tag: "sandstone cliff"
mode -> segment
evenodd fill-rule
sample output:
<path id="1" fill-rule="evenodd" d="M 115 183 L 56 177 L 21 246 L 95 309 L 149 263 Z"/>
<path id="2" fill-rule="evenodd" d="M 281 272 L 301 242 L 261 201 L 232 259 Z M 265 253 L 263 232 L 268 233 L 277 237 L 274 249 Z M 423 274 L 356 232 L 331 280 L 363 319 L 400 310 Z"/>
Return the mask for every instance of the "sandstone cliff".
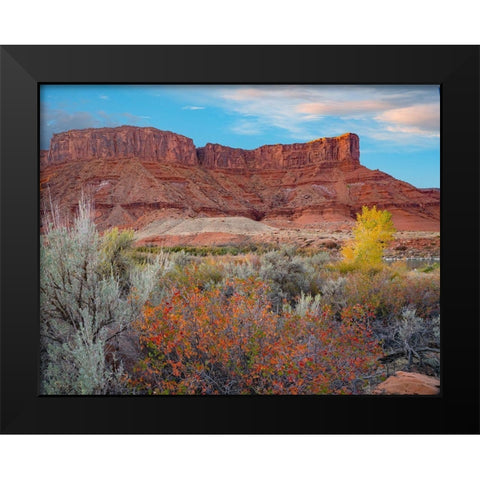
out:
<path id="1" fill-rule="evenodd" d="M 204 147 L 197 149 L 199 165 L 212 169 L 247 169 L 256 171 L 289 169 L 305 167 L 311 165 L 317 165 L 325 168 L 332 167 L 337 167 L 346 171 L 354 169 L 359 163 L 359 137 L 350 133 L 334 138 L 321 138 L 308 143 L 266 145 L 253 150 L 246 150 L 227 147 L 216 144 L 208 144 Z"/>
<path id="2" fill-rule="evenodd" d="M 46 164 L 51 165 L 69 162 L 96 159 L 110 159 L 132 157 L 146 161 L 159 161 L 167 163 L 175 163 L 179 162 L 185 165 L 197 165 L 197 159 L 195 147 L 191 139 L 174 133 L 153 128 L 126 127 L 76 130 L 55 134 L 52 138 Z"/>
<path id="3" fill-rule="evenodd" d="M 305 144 L 267 145 L 251 151 L 212 144 L 196 149 L 192 140 L 184 136 L 151 128 L 120 127 L 96 129 L 75 130 L 54 135 L 48 153 L 41 153 L 42 192 L 47 192 L 65 211 L 73 211 L 83 190 L 94 198 L 100 229 L 117 225 L 141 227 L 158 218 L 212 216 L 240 216 L 272 223 L 287 222 L 303 226 L 351 222 L 363 205 L 373 205 L 390 210 L 397 228 L 409 230 L 439 230 L 439 192 L 434 189 L 419 189 L 379 171 L 370 170 L 360 164 L 359 138 L 351 133 L 334 138 L 321 138 Z"/>

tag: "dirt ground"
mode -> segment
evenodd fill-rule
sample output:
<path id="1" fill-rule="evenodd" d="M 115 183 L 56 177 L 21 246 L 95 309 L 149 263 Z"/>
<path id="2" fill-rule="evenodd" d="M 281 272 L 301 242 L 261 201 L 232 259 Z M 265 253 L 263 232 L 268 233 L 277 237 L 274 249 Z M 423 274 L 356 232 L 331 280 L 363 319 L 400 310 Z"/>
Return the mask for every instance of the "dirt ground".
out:
<path id="1" fill-rule="evenodd" d="M 135 233 L 136 245 L 180 246 L 240 246 L 252 244 L 269 245 L 275 247 L 280 247 L 284 245 L 294 245 L 300 248 L 309 248 L 318 250 L 339 251 L 344 244 L 352 238 L 351 229 L 354 223 L 342 222 L 333 222 L 322 225 L 299 225 L 292 222 L 279 221 L 262 222 L 243 217 L 188 218 L 190 219 L 172 218 L 156 220 L 142 228 Z M 440 232 L 400 231 L 395 234 L 394 239 L 385 251 L 386 256 L 394 258 L 408 258 L 412 257 L 435 258 L 440 256 Z"/>

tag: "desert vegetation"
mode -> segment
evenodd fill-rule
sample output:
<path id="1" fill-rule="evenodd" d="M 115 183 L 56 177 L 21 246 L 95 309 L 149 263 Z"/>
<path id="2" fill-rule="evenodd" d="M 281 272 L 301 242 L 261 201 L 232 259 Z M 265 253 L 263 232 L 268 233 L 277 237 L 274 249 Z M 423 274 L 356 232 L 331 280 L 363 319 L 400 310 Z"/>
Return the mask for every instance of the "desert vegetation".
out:
<path id="1" fill-rule="evenodd" d="M 74 222 L 66 225 L 54 213 L 41 239 L 41 394 L 367 394 L 397 366 L 439 376 L 440 311 L 439 306 L 440 264 L 416 270 L 410 269 L 402 262 L 386 264 L 382 259 L 383 250 L 391 238 L 393 227 L 389 212 L 364 207 L 357 220 L 353 241 L 342 249 L 340 259 L 326 252 L 300 251 L 294 248 L 221 247 L 193 249 L 146 247 L 134 247 L 133 231 L 112 229 L 99 234 L 93 221 L 94 215 L 88 202 L 82 200 Z"/>

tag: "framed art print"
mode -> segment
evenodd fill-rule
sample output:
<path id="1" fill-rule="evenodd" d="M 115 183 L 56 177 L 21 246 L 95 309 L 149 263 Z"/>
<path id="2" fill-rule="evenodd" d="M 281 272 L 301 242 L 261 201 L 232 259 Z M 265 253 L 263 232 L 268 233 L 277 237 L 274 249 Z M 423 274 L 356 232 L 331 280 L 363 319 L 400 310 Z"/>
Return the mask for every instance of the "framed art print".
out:
<path id="1" fill-rule="evenodd" d="M 1 50 L 2 286 L 1 426 L 5 433 L 478 433 L 478 158 L 479 52 L 477 47 L 417 46 L 308 46 L 6 47 Z"/>

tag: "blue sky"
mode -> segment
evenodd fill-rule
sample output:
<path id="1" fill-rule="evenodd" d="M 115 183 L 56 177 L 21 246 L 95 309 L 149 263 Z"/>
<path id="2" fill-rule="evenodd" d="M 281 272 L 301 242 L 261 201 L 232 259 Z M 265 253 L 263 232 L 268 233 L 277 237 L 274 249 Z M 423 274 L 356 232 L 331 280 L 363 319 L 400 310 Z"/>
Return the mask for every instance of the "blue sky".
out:
<path id="1" fill-rule="evenodd" d="M 305 142 L 316 138 L 336 136 L 348 132 L 356 133 L 360 138 L 360 162 L 368 168 L 381 170 L 418 187 L 439 187 L 440 167 L 440 95 L 438 86 L 393 86 L 266 85 L 42 85 L 40 92 L 40 132 L 42 149 L 48 148 L 52 134 L 72 129 L 124 125 L 151 126 L 191 137 L 198 148 L 209 142 L 242 148 L 251 149 L 267 144 Z"/>

